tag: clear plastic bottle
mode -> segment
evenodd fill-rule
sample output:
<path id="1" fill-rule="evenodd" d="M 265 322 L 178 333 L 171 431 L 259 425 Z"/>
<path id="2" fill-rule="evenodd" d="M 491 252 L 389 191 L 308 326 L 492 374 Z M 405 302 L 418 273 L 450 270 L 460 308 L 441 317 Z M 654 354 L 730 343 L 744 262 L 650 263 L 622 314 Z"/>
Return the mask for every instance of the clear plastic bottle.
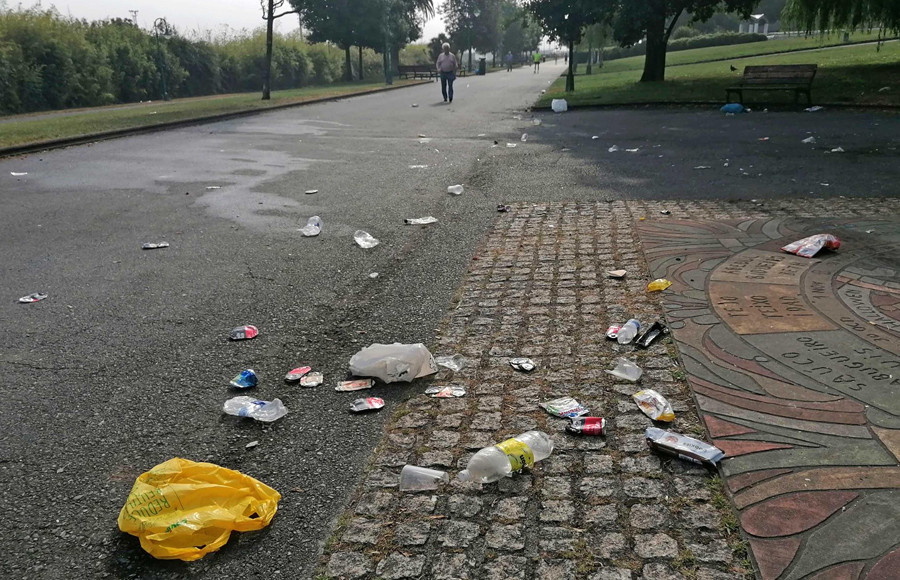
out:
<path id="1" fill-rule="evenodd" d="M 640 322 L 635 319 L 629 319 L 619 330 L 616 338 L 619 344 L 630 344 L 635 338 L 639 332 L 641 327 Z"/>
<path id="2" fill-rule="evenodd" d="M 283 404 L 281 400 L 276 398 L 272 401 L 266 401 L 260 400 L 247 396 L 239 396 L 230 399 L 225 402 L 223 407 L 223 411 L 228 414 L 240 417 L 248 417 L 265 422 L 272 422 L 282 417 L 287 414 L 288 410 Z"/>
<path id="3" fill-rule="evenodd" d="M 552 439 L 545 433 L 538 431 L 529 431 L 496 445 L 484 448 L 477 452 L 469 461 L 466 469 L 457 474 L 458 479 L 465 482 L 490 483 L 521 469 L 546 458 L 552 453 L 554 446 Z"/>

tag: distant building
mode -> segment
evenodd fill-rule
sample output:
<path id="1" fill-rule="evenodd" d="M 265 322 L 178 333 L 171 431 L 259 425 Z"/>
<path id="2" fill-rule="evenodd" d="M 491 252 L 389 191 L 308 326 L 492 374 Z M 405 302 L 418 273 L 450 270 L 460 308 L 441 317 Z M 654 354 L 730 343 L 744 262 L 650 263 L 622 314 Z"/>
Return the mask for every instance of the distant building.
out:
<path id="1" fill-rule="evenodd" d="M 751 33 L 768 34 L 769 30 L 769 22 L 764 14 L 758 14 L 754 15 L 751 15 L 749 20 L 746 20 L 739 23 L 739 32 L 744 33 Z"/>

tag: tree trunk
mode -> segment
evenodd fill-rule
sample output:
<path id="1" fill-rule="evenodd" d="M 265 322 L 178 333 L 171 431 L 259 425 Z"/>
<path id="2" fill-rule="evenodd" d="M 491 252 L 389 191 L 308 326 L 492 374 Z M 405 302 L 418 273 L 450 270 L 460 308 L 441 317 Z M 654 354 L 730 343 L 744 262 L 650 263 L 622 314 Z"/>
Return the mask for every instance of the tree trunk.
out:
<path id="1" fill-rule="evenodd" d="M 358 46 L 358 62 L 359 66 L 358 68 L 359 80 L 363 80 L 364 78 L 363 50 L 363 46 Z"/>
<path id="2" fill-rule="evenodd" d="M 471 73 L 472 69 L 473 47 L 469 47 L 468 64 L 468 72 Z"/>
<path id="3" fill-rule="evenodd" d="M 400 47 L 392 44 L 391 53 L 391 70 L 393 75 L 399 75 L 399 71 L 398 67 L 400 62 Z"/>
<path id="4" fill-rule="evenodd" d="M 263 83 L 262 100 L 270 100 L 271 96 L 271 70 L 272 62 L 273 42 L 274 0 L 268 0 L 268 7 L 266 23 L 266 47 L 265 68 L 263 78 Z"/>
<path id="5" fill-rule="evenodd" d="M 350 45 L 345 46 L 345 80 L 348 82 L 352 82 L 353 78 L 351 58 L 351 52 Z"/>
<path id="6" fill-rule="evenodd" d="M 592 74 L 593 58 L 593 50 L 592 37 L 589 42 L 589 46 L 588 59 L 587 65 L 586 74 L 590 75 Z"/>
<path id="7" fill-rule="evenodd" d="M 644 68 L 641 82 L 660 82 L 664 80 L 665 73 L 667 41 L 666 34 L 666 21 L 664 12 L 654 10 L 648 21 L 646 40 L 646 52 Z"/>
<path id="8" fill-rule="evenodd" d="M 566 92 L 572 92 L 575 90 L 574 69 L 574 42 L 569 40 L 568 47 L 569 52 L 568 65 L 568 72 L 566 78 Z"/>

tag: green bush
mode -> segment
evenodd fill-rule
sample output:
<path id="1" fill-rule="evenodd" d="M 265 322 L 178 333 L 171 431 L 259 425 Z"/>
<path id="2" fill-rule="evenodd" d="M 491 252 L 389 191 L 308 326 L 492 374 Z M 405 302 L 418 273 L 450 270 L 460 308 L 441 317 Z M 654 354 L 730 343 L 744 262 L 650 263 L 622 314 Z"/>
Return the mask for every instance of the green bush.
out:
<path id="1" fill-rule="evenodd" d="M 314 44 L 307 47 L 307 52 L 311 65 L 311 76 L 313 84 L 329 84 L 341 80 L 344 63 L 342 51 L 333 46 L 324 44 Z"/>
<path id="2" fill-rule="evenodd" d="M 689 38 L 697 36 L 703 34 L 696 29 L 689 26 L 678 26 L 673 32 L 671 36 L 671 40 L 676 40 L 684 38 Z"/>
<path id="3" fill-rule="evenodd" d="M 706 35 L 699 35 L 672 40 L 668 43 L 668 52 L 673 52 L 692 49 L 766 41 L 767 37 L 763 34 L 731 33 L 717 33 Z M 608 47 L 603 50 L 604 60 L 612 60 L 646 54 L 646 45 L 642 43 L 628 47 Z"/>

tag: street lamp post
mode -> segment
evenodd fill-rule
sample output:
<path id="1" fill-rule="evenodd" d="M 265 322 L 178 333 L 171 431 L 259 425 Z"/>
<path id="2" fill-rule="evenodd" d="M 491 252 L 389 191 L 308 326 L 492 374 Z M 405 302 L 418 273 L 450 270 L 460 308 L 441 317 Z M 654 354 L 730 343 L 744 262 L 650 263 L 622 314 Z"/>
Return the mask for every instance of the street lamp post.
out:
<path id="1" fill-rule="evenodd" d="M 159 61 L 161 82 L 161 97 L 165 102 L 170 100 L 167 90 L 166 82 L 167 70 L 165 59 L 161 48 L 160 37 L 161 32 L 166 37 L 169 33 L 169 26 L 165 18 L 161 17 L 154 20 L 154 27 L 156 38 L 157 57 Z"/>

